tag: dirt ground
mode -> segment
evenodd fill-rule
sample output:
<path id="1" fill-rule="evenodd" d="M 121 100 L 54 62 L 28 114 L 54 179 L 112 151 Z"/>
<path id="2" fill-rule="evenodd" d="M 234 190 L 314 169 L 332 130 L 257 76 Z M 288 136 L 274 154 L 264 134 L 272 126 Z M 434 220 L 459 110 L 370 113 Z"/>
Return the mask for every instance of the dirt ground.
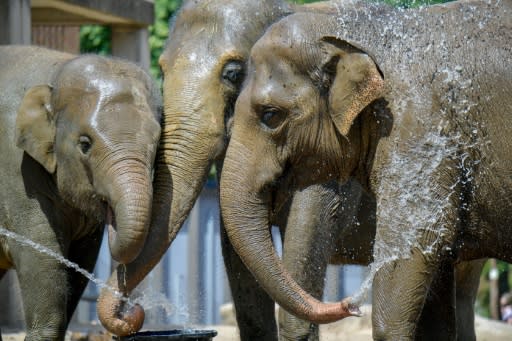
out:
<path id="1" fill-rule="evenodd" d="M 334 323 L 326 325 L 322 325 L 320 331 L 320 340 L 325 341 L 345 340 L 356 341 L 372 341 L 371 332 L 371 308 L 367 306 L 362 308 L 364 315 L 359 318 L 350 318 Z M 502 322 L 491 320 L 477 316 L 475 320 L 477 339 L 479 341 L 508 341 L 512 340 L 512 325 L 508 325 Z M 199 329 L 216 330 L 218 334 L 212 341 L 240 341 L 231 305 L 226 305 L 221 309 L 222 325 L 196 327 Z M 112 340 L 112 336 L 102 332 L 92 332 L 88 333 L 78 332 L 69 332 L 65 341 L 108 341 Z M 3 333 L 3 341 L 23 341 L 25 335 L 21 333 Z"/>

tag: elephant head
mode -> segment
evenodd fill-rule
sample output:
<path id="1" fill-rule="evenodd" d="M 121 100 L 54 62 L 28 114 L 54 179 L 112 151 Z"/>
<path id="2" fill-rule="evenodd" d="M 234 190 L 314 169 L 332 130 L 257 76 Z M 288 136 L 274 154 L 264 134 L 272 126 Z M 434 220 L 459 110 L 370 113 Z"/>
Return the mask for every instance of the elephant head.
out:
<path id="1" fill-rule="evenodd" d="M 232 135 L 226 154 L 221 181 L 221 208 L 226 230 L 231 241 L 241 258 L 262 286 L 276 302 L 291 313 L 303 319 L 318 323 L 331 322 L 357 313 L 357 309 L 347 299 L 340 303 L 321 303 L 304 292 L 291 278 L 276 255 L 269 232 L 269 219 L 276 192 L 284 188 L 299 188 L 335 178 L 342 183 L 355 174 L 369 156 L 367 135 L 361 131 L 368 128 L 358 120 L 360 114 L 368 105 L 381 96 L 383 85 L 383 77 L 373 59 L 352 43 L 337 38 L 330 33 L 335 31 L 325 19 L 331 16 L 312 14 L 294 14 L 273 25 L 252 48 L 247 80 L 236 104 Z M 337 24 L 333 15 L 332 25 Z"/>
<path id="2" fill-rule="evenodd" d="M 100 222 L 105 222 L 109 227 L 109 240 L 112 257 L 122 264 L 132 261 L 139 253 L 145 241 L 149 224 L 152 200 L 152 171 L 160 134 L 159 96 L 149 76 L 136 66 L 130 63 L 91 55 L 74 58 L 64 63 L 58 71 L 50 85 L 38 85 L 27 90 L 18 111 L 16 122 L 16 144 L 47 170 L 55 180 L 59 194 L 67 203 Z"/>
<path id="3" fill-rule="evenodd" d="M 291 11 L 284 1 L 269 0 L 252 2 L 204 0 L 206 1 L 186 1 L 170 27 L 170 40 L 159 60 L 164 76 L 163 86 L 164 98 L 164 132 L 162 138 L 162 154 L 158 161 L 171 173 L 172 185 L 172 192 L 165 191 L 165 197 L 171 195 L 172 199 L 168 232 L 172 237 L 176 234 L 187 216 L 204 184 L 214 160 L 220 160 L 224 155 L 229 135 L 229 127 L 234 109 L 234 104 L 245 76 L 247 58 L 252 45 L 270 24 Z"/>
<path id="4" fill-rule="evenodd" d="M 212 164 L 217 160 L 219 167 L 225 153 L 235 102 L 246 74 L 246 64 L 251 47 L 269 25 L 292 11 L 284 0 L 243 1 L 231 0 L 203 0 L 199 1 L 185 1 L 170 25 L 169 41 L 159 61 L 163 74 L 164 111 L 161 141 L 155 164 L 154 195 L 152 221 L 146 244 L 140 256 L 132 263 L 124 267 L 119 267 L 110 278 L 109 284 L 127 294 L 136 287 L 160 260 L 181 228 L 205 182 Z M 135 332 L 133 312 L 124 312 L 122 303 L 108 291 L 104 290 L 99 298 L 98 309 L 99 317 L 106 329 L 117 335 L 124 335 Z"/>

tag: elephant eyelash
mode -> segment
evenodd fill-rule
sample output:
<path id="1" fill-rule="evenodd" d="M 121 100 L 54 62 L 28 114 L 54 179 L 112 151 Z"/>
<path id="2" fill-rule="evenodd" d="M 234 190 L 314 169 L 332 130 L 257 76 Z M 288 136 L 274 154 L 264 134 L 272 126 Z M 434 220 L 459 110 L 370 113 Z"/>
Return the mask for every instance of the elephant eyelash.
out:
<path id="1" fill-rule="evenodd" d="M 222 80 L 229 85 L 234 87 L 239 88 L 244 78 L 245 72 L 243 62 L 236 60 L 232 60 L 227 62 L 222 71 L 221 76 Z"/>
<path id="2" fill-rule="evenodd" d="M 78 145 L 80 150 L 82 154 L 87 155 L 90 150 L 92 146 L 92 142 L 90 138 L 90 137 L 82 135 L 82 136 L 79 137 L 79 140 Z"/>
<path id="3" fill-rule="evenodd" d="M 259 115 L 259 119 L 261 123 L 266 129 L 275 130 L 280 127 L 285 120 L 287 116 L 285 111 L 279 108 L 271 106 L 261 106 L 258 111 Z"/>

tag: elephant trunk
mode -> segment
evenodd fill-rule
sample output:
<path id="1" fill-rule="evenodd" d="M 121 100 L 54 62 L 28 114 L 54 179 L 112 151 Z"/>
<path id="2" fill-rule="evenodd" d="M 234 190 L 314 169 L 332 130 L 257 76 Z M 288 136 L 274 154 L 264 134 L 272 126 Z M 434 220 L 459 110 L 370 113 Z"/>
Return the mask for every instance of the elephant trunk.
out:
<path id="1" fill-rule="evenodd" d="M 139 256 L 132 263 L 116 268 L 107 284 L 127 296 L 158 263 L 176 236 L 193 206 L 206 180 L 214 158 L 223 149 L 224 139 L 224 126 L 223 117 L 207 119 L 199 117 L 198 109 L 170 96 L 166 96 L 160 144 L 155 163 L 155 170 L 153 204 L 151 223 L 145 245 Z M 130 308 L 110 290 L 102 290 L 98 302 L 98 315 L 104 327 L 114 334 L 121 336 L 128 335 L 140 329 L 144 315 L 140 306 Z M 202 103 L 202 110 L 211 109 L 211 112 L 223 112 L 223 108 L 213 108 L 207 103 Z M 169 87 L 165 78 L 164 89 Z M 172 77 L 170 82 L 177 82 Z"/>
<path id="2" fill-rule="evenodd" d="M 269 219 L 269 210 L 271 202 L 271 193 L 263 190 L 269 182 L 265 181 L 263 177 L 267 179 L 276 178 L 280 170 L 273 171 L 268 168 L 260 172 L 256 172 L 251 176 L 246 176 L 254 170 L 245 167 L 253 167 L 249 163 L 251 150 L 235 140 L 231 140 L 225 160 L 221 181 L 221 207 L 226 231 L 234 248 L 242 260 L 261 285 L 278 304 L 286 310 L 300 318 L 316 323 L 327 323 L 339 320 L 346 317 L 360 314 L 358 308 L 350 303 L 348 299 L 338 303 L 322 303 L 304 291 L 292 278 L 284 268 L 281 261 L 277 255 L 271 239 Z M 236 156 L 236 160 L 231 156 Z"/>
<path id="3" fill-rule="evenodd" d="M 112 168 L 112 173 L 116 175 L 108 178 L 115 178 L 110 184 L 105 184 L 108 189 L 110 199 L 107 211 L 106 223 L 109 233 L 109 245 L 112 258 L 122 264 L 127 264 L 134 260 L 139 254 L 143 248 L 148 231 L 151 208 L 152 189 L 150 169 L 148 167 L 137 162 L 122 162 Z"/>
<path id="4" fill-rule="evenodd" d="M 111 289 L 103 289 L 97 303 L 97 312 L 102 325 L 109 331 L 118 336 L 126 336 L 135 333 L 142 328 L 145 317 L 145 313 L 141 306 L 137 304 L 131 306 L 126 299 L 121 296 L 122 294 Z M 118 287 L 118 280 L 121 284 L 124 278 L 116 278 L 112 281 L 112 277 L 108 284 L 110 288 Z M 122 273 L 119 277 L 123 277 Z"/>

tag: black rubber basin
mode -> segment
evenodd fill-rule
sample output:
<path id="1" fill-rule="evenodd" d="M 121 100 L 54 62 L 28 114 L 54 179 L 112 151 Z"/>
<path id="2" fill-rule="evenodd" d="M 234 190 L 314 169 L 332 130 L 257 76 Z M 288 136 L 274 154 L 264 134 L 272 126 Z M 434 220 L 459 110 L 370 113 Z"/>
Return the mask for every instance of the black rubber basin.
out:
<path id="1" fill-rule="evenodd" d="M 184 330 L 154 331 L 147 331 L 136 333 L 132 335 L 123 337 L 114 337 L 114 340 L 123 341 L 164 341 L 171 340 L 175 341 L 179 340 L 194 341 L 209 341 L 213 339 L 218 333 L 214 330 L 202 330 L 186 329 Z"/>

